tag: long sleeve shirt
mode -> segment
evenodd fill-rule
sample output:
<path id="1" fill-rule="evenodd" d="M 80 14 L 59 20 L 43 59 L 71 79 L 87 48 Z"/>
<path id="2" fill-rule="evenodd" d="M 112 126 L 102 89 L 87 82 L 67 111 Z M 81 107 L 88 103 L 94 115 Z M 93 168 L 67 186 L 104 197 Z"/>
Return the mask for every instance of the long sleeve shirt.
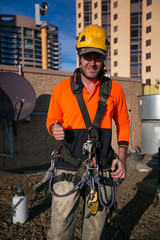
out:
<path id="1" fill-rule="evenodd" d="M 52 92 L 48 113 L 46 124 L 48 130 L 51 135 L 50 127 L 58 120 L 62 123 L 65 129 L 65 139 L 64 144 L 70 151 L 73 155 L 83 159 L 82 151 L 82 147 L 84 143 L 88 137 L 88 133 L 77 101 L 76 97 L 72 92 L 70 82 L 70 78 L 69 78 L 56 85 Z M 106 111 L 103 117 L 100 126 L 100 130 L 99 139 L 101 143 L 101 150 L 100 154 L 102 158 L 106 157 L 111 147 L 112 133 L 112 119 L 114 120 L 116 125 L 117 131 L 117 141 L 118 147 L 128 147 L 129 141 L 129 118 L 125 98 L 124 93 L 122 88 L 119 84 L 112 80 L 112 86 L 109 97 L 107 100 L 107 106 Z M 99 93 L 100 85 L 100 81 L 97 81 L 92 92 L 90 94 L 84 86 L 83 87 L 82 93 L 91 121 L 93 122 L 98 106 L 98 102 L 100 98 Z"/>

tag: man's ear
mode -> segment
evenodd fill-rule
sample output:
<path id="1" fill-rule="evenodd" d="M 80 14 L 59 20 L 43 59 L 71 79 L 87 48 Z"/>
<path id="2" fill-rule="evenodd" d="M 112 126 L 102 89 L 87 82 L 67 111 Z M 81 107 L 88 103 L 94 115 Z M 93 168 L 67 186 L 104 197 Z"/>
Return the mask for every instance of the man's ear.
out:
<path id="1" fill-rule="evenodd" d="M 79 54 L 78 57 L 79 67 L 81 67 L 81 56 Z"/>
<path id="2" fill-rule="evenodd" d="M 78 53 L 78 61 L 80 61 L 81 57 Z"/>

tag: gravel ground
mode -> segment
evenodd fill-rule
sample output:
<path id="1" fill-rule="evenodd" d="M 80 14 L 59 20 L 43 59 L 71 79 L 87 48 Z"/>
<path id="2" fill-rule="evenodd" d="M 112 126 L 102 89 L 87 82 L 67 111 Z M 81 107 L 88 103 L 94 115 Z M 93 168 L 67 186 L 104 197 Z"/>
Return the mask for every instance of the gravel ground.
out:
<path id="1" fill-rule="evenodd" d="M 140 172 L 134 168 L 128 167 L 127 177 L 123 183 L 118 188 L 118 201 L 119 217 L 113 216 L 113 225 L 107 226 L 106 229 L 107 232 L 106 239 L 129 240 L 141 240 L 139 239 L 148 240 L 160 240 L 160 204 L 159 197 L 157 197 L 157 187 L 156 183 L 158 175 L 156 171 L 149 172 Z M 18 174 L 12 173 L 5 175 L 1 173 L 0 176 L 0 221 L 10 222 L 10 208 L 12 199 L 15 193 L 13 187 L 16 183 L 21 182 L 26 183 L 25 193 L 28 197 L 29 201 L 29 219 L 23 224 L 18 223 L 16 224 L 11 223 L 9 227 L 7 227 L 1 223 L 0 226 L 0 239 L 5 240 L 45 240 L 50 223 L 51 208 L 51 196 L 43 203 L 34 202 L 35 193 L 33 190 L 33 186 L 43 178 L 44 174 L 34 175 L 29 176 L 24 174 Z M 83 203 L 81 200 L 74 240 L 81 240 L 81 227 L 83 212 Z M 147 192 L 143 191 L 144 187 L 147 182 Z M 139 186 L 144 185 L 143 188 Z M 148 182 L 151 183 L 149 186 Z"/>

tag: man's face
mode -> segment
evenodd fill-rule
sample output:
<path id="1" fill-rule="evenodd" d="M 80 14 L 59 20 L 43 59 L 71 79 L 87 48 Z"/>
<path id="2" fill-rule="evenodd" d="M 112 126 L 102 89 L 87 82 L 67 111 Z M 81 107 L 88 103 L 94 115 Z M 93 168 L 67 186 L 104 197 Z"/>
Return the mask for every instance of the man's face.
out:
<path id="1" fill-rule="evenodd" d="M 92 53 L 87 53 L 82 55 L 81 57 L 80 55 L 81 67 L 82 71 L 84 74 L 86 78 L 91 79 L 98 79 L 98 76 L 103 66 L 103 65 L 105 58 L 104 56 L 98 53 L 90 52 Z"/>

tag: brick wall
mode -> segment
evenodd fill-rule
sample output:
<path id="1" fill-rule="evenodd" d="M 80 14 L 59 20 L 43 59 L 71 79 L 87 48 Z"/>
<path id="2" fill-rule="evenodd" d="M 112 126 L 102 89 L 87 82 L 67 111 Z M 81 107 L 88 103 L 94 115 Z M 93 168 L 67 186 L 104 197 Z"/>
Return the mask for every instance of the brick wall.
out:
<path id="1" fill-rule="evenodd" d="M 31 170 L 34 167 L 42 167 L 43 165 L 50 164 L 50 156 L 53 150 L 60 144 L 56 142 L 52 136 L 47 132 L 45 124 L 47 111 L 52 90 L 56 84 L 72 75 L 72 72 L 67 72 L 51 70 L 46 70 L 29 68 L 25 67 L 22 72 L 22 75 L 30 82 L 34 89 L 36 94 L 36 105 L 34 111 L 31 115 L 29 121 L 23 120 L 19 121 L 17 127 L 17 134 L 14 138 L 14 149 L 15 153 L 13 158 L 0 156 L 0 169 L 3 170 L 25 168 L 29 167 Z M 118 82 L 123 88 L 125 93 L 128 110 L 130 110 L 131 114 L 132 121 L 131 130 L 131 147 L 133 150 L 137 146 L 141 147 L 141 122 L 138 116 L 138 97 L 142 92 L 142 83 L 140 79 L 132 79 L 126 78 L 112 77 L 112 79 Z M 0 119 L 0 152 L 8 152 L 9 150 L 5 135 L 1 117 Z M 5 72 L 9 71 L 10 72 L 18 73 L 18 67 L 2 65 L 0 65 L 0 71 Z M 113 146 L 117 151 L 116 136 L 116 130 L 113 122 Z"/>

